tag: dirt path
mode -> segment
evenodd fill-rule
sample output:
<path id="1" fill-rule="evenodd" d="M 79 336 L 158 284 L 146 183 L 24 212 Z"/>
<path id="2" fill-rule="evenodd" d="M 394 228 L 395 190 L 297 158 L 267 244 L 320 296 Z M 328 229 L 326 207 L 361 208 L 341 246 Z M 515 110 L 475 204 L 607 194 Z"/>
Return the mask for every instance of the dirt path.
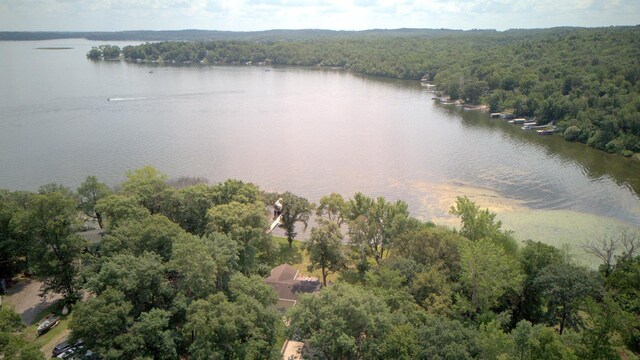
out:
<path id="1" fill-rule="evenodd" d="M 51 355 L 53 350 L 56 345 L 68 339 L 71 333 L 70 329 L 65 329 L 64 331 L 54 337 L 46 344 L 40 349 L 45 355 L 47 358 L 51 358 Z"/>
<path id="2" fill-rule="evenodd" d="M 39 296 L 42 283 L 38 281 L 29 279 L 24 279 L 14 284 L 11 288 L 7 289 L 7 296 L 5 301 L 13 306 L 15 310 L 21 317 L 23 322 L 27 325 L 33 324 L 37 315 L 43 310 L 62 297 L 56 294 L 48 296 L 44 299 Z"/>

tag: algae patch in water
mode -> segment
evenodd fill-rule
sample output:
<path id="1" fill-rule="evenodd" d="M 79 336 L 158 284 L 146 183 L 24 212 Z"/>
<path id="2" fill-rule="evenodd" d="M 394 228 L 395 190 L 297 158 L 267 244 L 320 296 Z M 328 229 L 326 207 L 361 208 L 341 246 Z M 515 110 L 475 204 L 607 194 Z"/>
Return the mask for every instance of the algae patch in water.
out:
<path id="1" fill-rule="evenodd" d="M 412 182 L 410 187 L 422 194 L 419 213 L 427 213 L 429 217 L 422 220 L 430 220 L 438 224 L 455 228 L 459 228 L 461 224 L 458 218 L 448 214 L 449 208 L 454 205 L 457 196 L 467 196 L 482 208 L 486 208 L 497 214 L 497 219 L 502 221 L 503 229 L 513 231 L 516 239 L 522 242 L 528 240 L 539 241 L 560 248 L 567 249 L 577 263 L 595 269 L 600 264 L 600 260 L 584 251 L 581 247 L 585 242 L 604 238 L 606 236 L 618 236 L 624 228 L 628 228 L 640 231 L 637 227 L 616 219 L 587 213 L 569 210 L 541 210 L 528 208 L 523 201 L 505 197 L 494 190 L 472 186 L 461 182 L 438 183 Z"/>

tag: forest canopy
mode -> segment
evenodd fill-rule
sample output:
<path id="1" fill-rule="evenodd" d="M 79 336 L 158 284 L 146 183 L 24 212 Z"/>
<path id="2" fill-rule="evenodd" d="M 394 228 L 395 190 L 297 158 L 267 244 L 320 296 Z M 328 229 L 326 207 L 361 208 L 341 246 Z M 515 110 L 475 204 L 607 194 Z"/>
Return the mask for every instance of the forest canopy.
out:
<path id="1" fill-rule="evenodd" d="M 9 279 L 27 274 L 41 280 L 43 293 L 58 293 L 72 312 L 67 321 L 73 342 L 83 338 L 85 348 L 105 359 L 279 359 L 284 338 L 305 341 L 303 355 L 312 359 L 634 359 L 640 352 L 640 234 L 635 229 L 586 244 L 603 261 L 598 271 L 576 265 L 565 251 L 536 241 L 517 242 L 491 212 L 460 196 L 450 209 L 462 222 L 458 230 L 411 218 L 406 203 L 358 193 L 347 199 L 336 193 L 321 198 L 317 207 L 298 195 L 262 192 L 256 185 L 233 179 L 211 185 L 202 179 L 184 178 L 174 181 L 150 166 L 127 172 L 125 181 L 113 190 L 90 175 L 76 192 L 58 184 L 46 184 L 36 192 L 0 190 L 0 278 Z M 323 285 L 316 294 L 304 294 L 284 313 L 276 305 L 280 295 L 264 280 L 275 266 L 287 262 L 302 272 L 320 270 Z M 4 307 L 0 309 L 0 354 L 6 358 L 43 359 L 14 310 Z M 294 241 L 308 219 L 306 215 L 281 225 L 289 238 L 278 239 L 267 232 L 274 198 L 304 209 L 299 215 L 315 209 L 316 222 L 305 242 Z M 88 241 L 81 232 L 90 218 L 105 233 L 101 239 Z M 602 257 L 603 250 L 618 248 Z"/>
<path id="2" fill-rule="evenodd" d="M 559 28 L 534 30 L 480 31 L 395 30 L 391 31 L 316 33 L 288 33 L 280 37 L 276 35 L 260 38 L 187 42 L 158 42 L 124 47 L 121 54 L 125 59 L 143 62 L 222 64 L 258 64 L 335 67 L 373 76 L 418 80 L 423 79 L 434 83 L 439 90 L 453 99 L 460 99 L 466 102 L 487 104 L 492 112 L 511 112 L 518 116 L 534 117 L 539 125 L 552 122 L 560 128 L 565 139 L 584 143 L 595 148 L 628 156 L 640 151 L 640 26 L 600 28 Z M 93 59 L 111 57 L 96 47 L 87 56 Z"/>

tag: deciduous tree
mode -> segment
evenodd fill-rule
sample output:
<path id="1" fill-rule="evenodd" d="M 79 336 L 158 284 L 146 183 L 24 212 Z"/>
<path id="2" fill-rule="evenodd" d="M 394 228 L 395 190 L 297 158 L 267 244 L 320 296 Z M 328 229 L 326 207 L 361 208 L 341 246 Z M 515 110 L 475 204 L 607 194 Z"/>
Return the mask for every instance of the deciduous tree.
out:
<path id="1" fill-rule="evenodd" d="M 103 223 L 102 213 L 96 210 L 96 205 L 99 200 L 111 194 L 111 191 L 106 184 L 98 182 L 97 178 L 94 176 L 88 176 L 84 182 L 79 186 L 77 190 L 79 197 L 79 208 L 88 216 L 97 220 L 100 228 L 104 228 Z"/>
<path id="2" fill-rule="evenodd" d="M 469 295 L 473 306 L 482 313 L 497 305 L 497 300 L 508 290 L 513 290 L 517 293 L 521 289 L 523 277 L 518 263 L 513 259 L 505 254 L 503 248 L 486 239 L 467 243 L 461 247 L 461 281 Z"/>
<path id="3" fill-rule="evenodd" d="M 43 280 L 42 293 L 54 292 L 63 294 L 66 302 L 73 305 L 80 297 L 78 283 L 78 275 L 80 268 L 79 258 L 86 242 L 75 233 L 79 226 L 75 200 L 55 191 L 50 193 L 33 195 L 29 204 L 29 209 L 19 221 L 20 227 L 31 239 L 29 251 L 30 255 L 30 265 L 37 276 Z"/>
<path id="4" fill-rule="evenodd" d="M 346 268 L 347 263 L 347 259 L 342 250 L 342 235 L 336 223 L 325 221 L 319 221 L 320 227 L 316 227 L 312 228 L 310 238 L 303 245 L 305 250 L 309 253 L 310 263 L 307 270 L 312 271 L 316 269 L 321 268 L 323 284 L 327 286 L 326 278 L 329 273 L 334 273 Z"/>

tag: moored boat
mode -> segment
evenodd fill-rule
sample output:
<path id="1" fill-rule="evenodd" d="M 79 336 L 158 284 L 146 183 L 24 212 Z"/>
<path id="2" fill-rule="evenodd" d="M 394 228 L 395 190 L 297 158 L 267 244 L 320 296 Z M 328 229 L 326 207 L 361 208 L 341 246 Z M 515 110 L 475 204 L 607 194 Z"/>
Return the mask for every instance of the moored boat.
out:
<path id="1" fill-rule="evenodd" d="M 555 131 L 555 128 L 549 128 L 551 129 L 546 129 L 536 130 L 539 135 L 553 135 Z"/>

